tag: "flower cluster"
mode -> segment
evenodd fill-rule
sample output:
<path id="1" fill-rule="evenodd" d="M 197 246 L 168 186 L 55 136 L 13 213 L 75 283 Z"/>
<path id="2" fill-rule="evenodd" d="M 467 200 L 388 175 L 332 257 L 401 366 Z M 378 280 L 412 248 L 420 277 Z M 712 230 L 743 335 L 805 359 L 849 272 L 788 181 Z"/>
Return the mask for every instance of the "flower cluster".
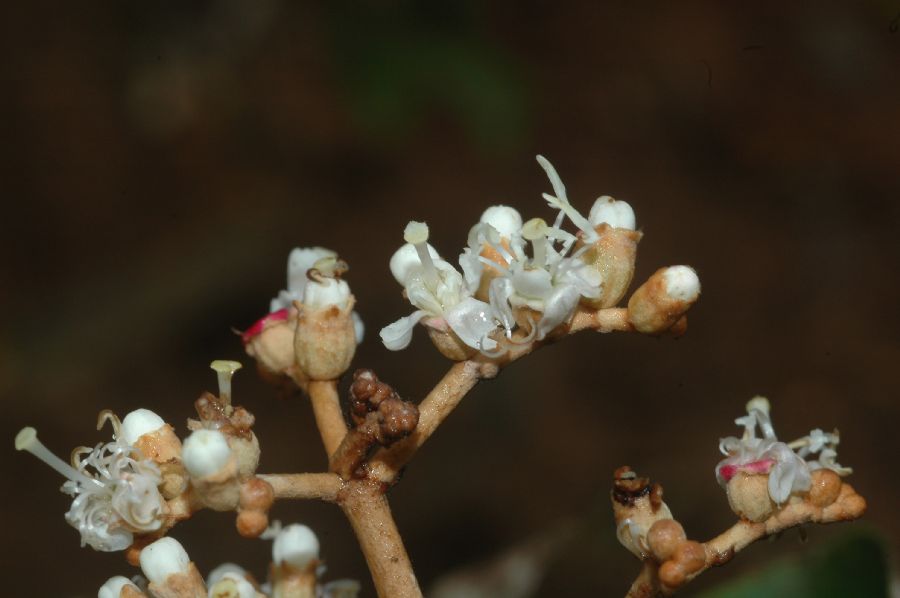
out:
<path id="1" fill-rule="evenodd" d="M 399 350 L 409 346 L 415 324 L 423 324 L 439 350 L 451 359 L 465 359 L 479 351 L 491 357 L 504 353 L 509 343 L 526 343 L 545 338 L 570 321 L 580 304 L 593 309 L 612 307 L 620 301 L 632 279 L 637 244 L 642 235 L 635 231 L 634 210 L 625 202 L 603 196 L 596 200 L 586 218 L 567 199 L 566 189 L 553 166 L 542 155 L 536 158 L 548 176 L 554 193 L 542 196 L 557 213 L 552 225 L 539 217 L 524 222 L 519 212 L 509 206 L 491 206 L 469 232 L 467 245 L 459 257 L 459 271 L 428 243 L 429 231 L 426 223 L 409 222 L 404 233 L 405 243 L 390 260 L 390 270 L 416 311 L 381 329 L 381 339 L 388 349 Z M 688 271 L 689 303 L 696 299 L 700 287 L 691 268 L 681 267 Z M 578 229 L 574 234 L 561 227 L 566 217 Z"/>
<path id="2" fill-rule="evenodd" d="M 270 303 L 270 313 L 259 320 L 243 333 L 242 337 L 247 353 L 257 361 L 263 373 L 277 377 L 289 375 L 301 383 L 309 379 L 335 379 L 346 370 L 354 354 L 356 345 L 362 341 L 365 327 L 359 315 L 353 308 L 355 300 L 346 281 L 340 277 L 349 269 L 334 251 L 320 247 L 293 249 L 289 256 L 287 272 L 287 289 L 282 290 Z"/>
<path id="3" fill-rule="evenodd" d="M 319 559 L 319 541 L 313 531 L 305 525 L 294 524 L 283 528 L 277 521 L 263 537 L 273 540 L 270 579 L 265 583 L 259 583 L 252 574 L 238 564 L 225 563 L 212 570 L 204 580 L 182 545 L 175 539 L 168 537 L 153 542 L 142 550 L 139 563 L 143 574 L 131 578 L 116 576 L 107 580 L 99 590 L 97 598 L 166 598 L 172 596 L 207 596 L 211 598 L 257 598 L 273 596 L 304 596 L 322 598 L 356 598 L 361 585 L 354 580 L 344 579 L 323 583 L 318 579 L 325 573 L 325 567 Z"/>
<path id="4" fill-rule="evenodd" d="M 767 496 L 775 505 L 783 505 L 793 495 L 801 495 L 811 490 L 812 472 L 824 469 L 832 471 L 843 477 L 853 471 L 836 463 L 839 432 L 826 433 L 819 429 L 812 430 L 809 435 L 789 443 L 778 440 L 771 421 L 769 401 L 762 397 L 755 397 L 746 404 L 747 415 L 736 419 L 735 423 L 745 428 L 741 438 L 729 437 L 720 440 L 720 450 L 726 457 L 716 467 L 716 476 L 719 483 L 729 491 L 729 497 L 734 507 L 736 495 L 748 493 L 738 488 L 754 478 L 766 482 Z M 753 520 L 771 513 L 771 508 L 761 508 L 757 516 L 747 517 Z M 757 437 L 757 427 L 761 435 Z"/>
<path id="5" fill-rule="evenodd" d="M 86 544 L 99 551 L 122 551 L 132 544 L 135 533 L 145 533 L 157 531 L 162 525 L 166 509 L 164 499 L 157 488 L 162 482 L 159 466 L 145 457 L 134 445 L 134 419 L 144 419 L 138 425 L 147 425 L 145 414 L 136 412 L 123 426 L 116 417 L 108 413 L 101 414 L 101 425 L 107 419 L 113 423 L 114 431 L 112 442 L 98 444 L 94 448 L 80 447 L 73 451 L 71 466 L 51 453 L 38 439 L 34 428 L 25 428 L 16 436 L 16 449 L 30 451 L 68 478 L 60 490 L 75 498 L 65 517 L 67 522 L 80 532 L 82 545 Z"/>

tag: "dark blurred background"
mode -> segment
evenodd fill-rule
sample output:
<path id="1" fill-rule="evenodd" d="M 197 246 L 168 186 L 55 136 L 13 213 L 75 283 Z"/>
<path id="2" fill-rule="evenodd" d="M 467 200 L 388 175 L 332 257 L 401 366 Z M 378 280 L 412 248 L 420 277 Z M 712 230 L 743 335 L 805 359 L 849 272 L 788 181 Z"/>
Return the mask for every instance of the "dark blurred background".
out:
<path id="1" fill-rule="evenodd" d="M 550 188 L 533 155 L 541 152 L 553 162 L 583 212 L 603 193 L 631 202 L 643 232 L 636 281 L 663 265 L 687 262 L 699 270 L 704 290 L 681 340 L 584 334 L 543 350 L 476 389 L 431 440 L 390 496 L 422 586 L 573 524 L 576 534 L 550 552 L 539 596 L 622 595 L 640 566 L 615 540 L 607 496 L 612 469 L 627 463 L 664 484 L 668 503 L 693 538 L 707 539 L 735 520 L 713 475 L 719 437 L 737 432 L 733 421 L 755 393 L 770 397 L 779 434 L 793 439 L 816 427 L 841 429 L 840 463 L 856 468 L 850 482 L 870 501 L 863 523 L 809 528 L 809 545 L 794 531 L 749 549 L 730 565 L 702 576 L 687 595 L 825 543 L 854 526 L 876 530 L 894 552 L 900 543 L 896 441 L 900 323 L 897 280 L 900 143 L 900 4 L 894 0 L 814 3 L 438 2 L 300 3 L 262 0 L 210 2 L 15 3 L 4 8 L 2 78 L 4 205 L 0 243 L 0 305 L 6 315 L 0 334 L 0 392 L 4 398 L 6 557 L 16 595 L 91 596 L 109 575 L 133 573 L 119 555 L 79 549 L 77 533 L 62 520 L 69 503 L 54 472 L 11 447 L 15 431 L 29 423 L 56 454 L 109 437 L 93 430 L 97 411 L 151 407 L 183 433 L 198 393 L 215 388 L 212 358 L 246 359 L 233 329 L 251 325 L 285 282 L 286 255 L 293 246 L 323 245 L 341 251 L 368 332 L 354 365 L 373 368 L 407 397 L 422 398 L 448 367 L 420 332 L 406 352 L 389 353 L 378 342 L 378 329 L 410 311 L 386 266 L 409 219 L 427 220 L 437 249 L 453 258 L 484 207 L 503 201 L 529 216 L 551 214 L 539 196 Z M 235 399 L 257 414 L 264 472 L 322 470 L 325 460 L 306 401 L 282 401 L 247 367 L 235 380 Z M 174 530 L 203 572 L 228 559 L 264 576 L 271 544 L 238 538 L 231 514 L 202 513 Z M 278 503 L 273 516 L 309 524 L 318 532 L 331 577 L 356 577 L 373 596 L 363 560 L 338 509 L 325 503 Z"/>

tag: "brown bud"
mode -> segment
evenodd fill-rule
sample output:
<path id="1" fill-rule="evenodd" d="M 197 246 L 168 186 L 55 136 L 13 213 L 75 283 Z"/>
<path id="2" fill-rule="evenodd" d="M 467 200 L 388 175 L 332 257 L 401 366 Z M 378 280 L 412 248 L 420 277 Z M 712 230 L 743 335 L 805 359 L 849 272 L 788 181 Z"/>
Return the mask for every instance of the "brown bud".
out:
<path id="1" fill-rule="evenodd" d="M 664 519 L 654 523 L 649 530 L 647 538 L 649 547 L 654 556 L 658 561 L 663 562 L 671 559 L 676 550 L 686 539 L 686 535 L 681 524 L 673 519 Z"/>
<path id="2" fill-rule="evenodd" d="M 829 469 L 819 469 L 811 472 L 811 486 L 809 492 L 809 500 L 812 505 L 819 507 L 825 507 L 834 503 L 840 493 L 842 482 L 839 475 L 835 472 Z"/>
<path id="3" fill-rule="evenodd" d="M 274 501 L 274 490 L 270 484 L 264 480 L 256 477 L 252 477 L 243 483 L 240 490 L 239 501 L 240 508 L 250 510 L 268 511 L 271 507 Z"/>
<path id="4" fill-rule="evenodd" d="M 268 514 L 264 511 L 252 510 L 240 510 L 236 519 L 236 527 L 239 534 L 244 537 L 251 538 L 257 538 L 266 530 L 269 524 Z"/>
<path id="5" fill-rule="evenodd" d="M 669 588 L 680 588 L 686 581 L 686 573 L 679 562 L 672 560 L 668 560 L 659 569 L 659 578 L 662 583 Z"/>
<path id="6" fill-rule="evenodd" d="M 701 570 L 706 565 L 706 553 L 704 548 L 700 543 L 693 541 L 686 541 L 677 547 L 673 556 L 674 560 L 680 564 L 684 572 L 689 575 Z"/>

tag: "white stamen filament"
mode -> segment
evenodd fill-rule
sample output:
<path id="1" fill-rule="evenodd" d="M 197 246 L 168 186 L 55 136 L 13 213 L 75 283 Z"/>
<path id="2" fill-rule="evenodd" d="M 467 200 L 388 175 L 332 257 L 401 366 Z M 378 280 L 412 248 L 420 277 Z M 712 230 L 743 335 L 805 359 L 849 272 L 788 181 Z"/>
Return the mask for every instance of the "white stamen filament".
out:
<path id="1" fill-rule="evenodd" d="M 226 405 L 230 405 L 232 391 L 231 384 L 231 380 L 235 372 L 241 368 L 242 364 L 236 361 L 222 360 L 214 360 L 209 366 L 217 372 L 219 391 L 219 397 Z"/>
<path id="2" fill-rule="evenodd" d="M 546 265 L 547 259 L 547 226 L 545 221 L 540 218 L 534 218 L 525 223 L 522 228 L 522 237 L 532 243 L 533 251 L 533 256 L 532 263 L 535 267 L 542 268 Z"/>
<path id="3" fill-rule="evenodd" d="M 536 158 L 538 162 L 547 174 L 556 195 L 556 196 L 545 193 L 541 195 L 551 206 L 556 208 L 567 215 L 574 225 L 584 233 L 586 242 L 591 243 L 595 242 L 599 237 L 588 219 L 581 215 L 569 202 L 566 195 L 565 187 L 552 164 L 539 154 Z"/>
<path id="4" fill-rule="evenodd" d="M 404 231 L 404 240 L 414 246 L 417 252 L 418 256 L 423 268 L 424 278 L 426 285 L 432 292 L 436 290 L 440 283 L 439 275 L 428 250 L 427 242 L 429 237 L 429 230 L 427 224 L 423 222 L 410 221 Z"/>
<path id="5" fill-rule="evenodd" d="M 68 479 L 80 484 L 86 489 L 98 486 L 102 488 L 102 483 L 80 472 L 54 454 L 38 439 L 35 427 L 24 427 L 17 435 L 15 439 L 15 446 L 17 450 L 24 450 L 32 454 Z"/>

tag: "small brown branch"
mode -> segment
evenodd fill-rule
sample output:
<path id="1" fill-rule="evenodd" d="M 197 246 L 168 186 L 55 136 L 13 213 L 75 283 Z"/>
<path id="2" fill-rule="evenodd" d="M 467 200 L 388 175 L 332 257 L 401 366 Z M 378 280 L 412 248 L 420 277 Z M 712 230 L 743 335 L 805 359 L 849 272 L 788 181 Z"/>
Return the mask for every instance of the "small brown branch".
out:
<path id="1" fill-rule="evenodd" d="M 338 497 L 338 502 L 354 530 L 372 576 L 378 596 L 385 598 L 421 598 L 422 594 L 401 537 L 394 521 L 381 484 L 367 480 L 355 480 L 348 483 Z"/>
<path id="2" fill-rule="evenodd" d="M 341 409 L 337 389 L 337 384 L 336 380 L 320 381 L 309 381 L 308 391 L 316 421 L 327 456 L 331 457 L 340 444 L 347 432 L 347 427 Z"/>
<path id="3" fill-rule="evenodd" d="M 866 509 L 866 501 L 848 484 L 842 482 L 840 492 L 834 502 L 824 506 L 816 506 L 808 497 L 786 505 L 766 520 L 758 523 L 742 520 L 718 536 L 701 545 L 705 554 L 705 561 L 696 570 L 686 574 L 678 572 L 678 567 L 672 567 L 673 561 L 658 562 L 651 557 L 643 562 L 643 568 L 625 598 L 647 598 L 671 595 L 710 567 L 727 563 L 739 552 L 756 541 L 808 522 L 825 524 L 856 519 L 863 515 Z"/>
<path id="4" fill-rule="evenodd" d="M 273 487 L 275 499 L 320 499 L 331 502 L 335 502 L 343 483 L 339 476 L 333 473 L 302 473 L 298 474 L 261 474 L 257 476 Z"/>
<path id="5" fill-rule="evenodd" d="M 411 435 L 388 448 L 379 449 L 369 461 L 370 477 L 383 483 L 392 483 L 400 470 L 435 431 L 443 420 L 447 417 L 465 396 L 475 385 L 481 377 L 481 364 L 474 361 L 457 362 L 419 405 L 419 420 L 415 430 Z"/>

